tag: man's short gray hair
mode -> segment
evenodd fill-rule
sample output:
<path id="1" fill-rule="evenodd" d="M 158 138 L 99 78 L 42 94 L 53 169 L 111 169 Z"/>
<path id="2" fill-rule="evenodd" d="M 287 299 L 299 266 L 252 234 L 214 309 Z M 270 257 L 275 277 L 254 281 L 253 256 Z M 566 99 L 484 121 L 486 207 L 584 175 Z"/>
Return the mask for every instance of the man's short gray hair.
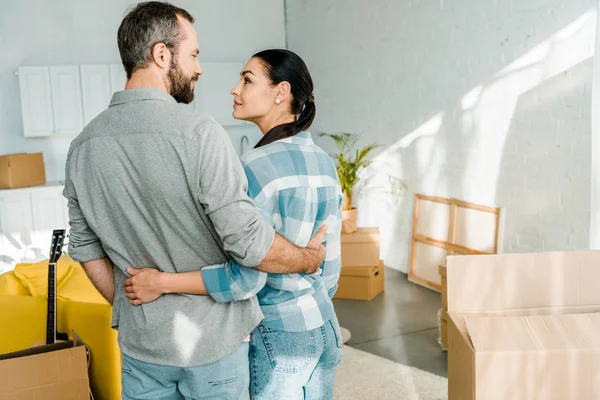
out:
<path id="1" fill-rule="evenodd" d="M 122 62 L 129 80 L 135 71 L 146 67 L 152 60 L 152 53 L 154 45 L 162 42 L 175 56 L 178 52 L 178 48 L 183 36 L 179 29 L 178 16 L 193 23 L 194 19 L 187 11 L 166 2 L 151 1 L 140 3 L 130 10 L 124 18 L 118 30 L 118 46 Z"/>

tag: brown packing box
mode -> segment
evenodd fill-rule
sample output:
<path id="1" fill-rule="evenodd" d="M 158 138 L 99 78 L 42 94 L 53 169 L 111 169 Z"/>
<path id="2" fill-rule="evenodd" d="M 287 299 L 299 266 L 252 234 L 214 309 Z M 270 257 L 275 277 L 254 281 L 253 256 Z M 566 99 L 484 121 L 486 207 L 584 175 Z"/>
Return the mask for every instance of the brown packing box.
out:
<path id="1" fill-rule="evenodd" d="M 42 153 L 20 153 L 0 156 L 0 189 L 7 189 L 27 187 L 31 186 L 42 185 L 46 183 L 45 168 Z"/>
<path id="2" fill-rule="evenodd" d="M 349 267 L 343 266 L 341 270 L 338 289 L 334 298 L 359 300 L 371 300 L 384 290 L 384 268 L 383 261 L 380 261 L 378 265 L 367 267 Z"/>
<path id="3" fill-rule="evenodd" d="M 440 265 L 439 268 L 439 273 L 441 277 L 441 303 L 443 307 L 447 309 L 447 270 L 446 266 Z"/>
<path id="4" fill-rule="evenodd" d="M 0 400 L 89 400 L 90 396 L 86 349 L 84 344 L 74 331 L 73 340 L 35 347 L 22 351 L 0 355 Z"/>
<path id="5" fill-rule="evenodd" d="M 524 254 L 453 256 L 447 257 L 449 350 L 448 361 L 449 399 L 454 400 L 525 400 L 538 399 L 551 400 L 600 399 L 600 291 L 597 286 L 600 281 L 600 251 L 573 251 Z"/>
<path id="6" fill-rule="evenodd" d="M 341 245 L 342 265 L 345 267 L 370 267 L 379 265 L 380 256 L 379 243 L 379 232 L 378 228 L 358 228 L 356 232 L 348 234 L 341 234 Z"/>

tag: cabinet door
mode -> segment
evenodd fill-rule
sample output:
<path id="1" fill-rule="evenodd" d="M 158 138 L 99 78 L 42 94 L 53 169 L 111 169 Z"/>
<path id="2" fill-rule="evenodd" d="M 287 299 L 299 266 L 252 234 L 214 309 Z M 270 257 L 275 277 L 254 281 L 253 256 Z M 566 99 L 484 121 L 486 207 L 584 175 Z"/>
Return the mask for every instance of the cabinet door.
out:
<path id="1" fill-rule="evenodd" d="M 24 134 L 27 137 L 49 136 L 53 134 L 54 125 L 51 90 L 49 70 L 47 67 L 19 67 L 18 72 Z"/>
<path id="2" fill-rule="evenodd" d="M 47 258 L 48 249 L 44 248 L 33 249 L 33 225 L 31 207 L 30 190 L 17 190 L 15 191 L 4 191 L 0 192 L 0 237 L 2 252 L 0 255 L 0 268 L 8 269 L 12 269 L 16 263 Z"/>
<path id="3" fill-rule="evenodd" d="M 53 230 L 58 229 L 63 229 L 68 230 L 66 199 L 64 199 L 61 186 L 54 186 L 50 187 L 36 188 L 31 189 L 31 204 L 33 221 L 32 238 L 32 249 L 42 249 L 42 252 L 47 259 L 47 256 L 44 251 L 49 248 Z"/>
<path id="4" fill-rule="evenodd" d="M 127 80 L 126 73 L 122 64 L 111 64 L 110 67 L 111 91 L 111 93 L 115 93 L 115 92 L 124 90 Z"/>
<path id="5" fill-rule="evenodd" d="M 50 72 L 52 92 L 52 100 L 54 115 L 55 134 L 79 134 L 83 128 L 83 117 L 80 76 L 78 66 L 68 66 L 50 67 Z"/>
<path id="6" fill-rule="evenodd" d="M 108 107 L 111 95 L 111 89 L 109 65 L 80 65 L 84 116 L 84 123 L 87 124 Z"/>

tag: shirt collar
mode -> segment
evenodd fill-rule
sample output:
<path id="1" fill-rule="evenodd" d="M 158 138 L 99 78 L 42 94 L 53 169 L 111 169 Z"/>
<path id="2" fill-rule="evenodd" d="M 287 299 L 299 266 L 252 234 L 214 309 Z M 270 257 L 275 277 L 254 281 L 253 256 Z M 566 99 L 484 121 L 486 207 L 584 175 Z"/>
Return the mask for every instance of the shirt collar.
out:
<path id="1" fill-rule="evenodd" d="M 137 88 L 133 89 L 125 90 L 114 93 L 109 106 L 112 106 L 131 102 L 149 100 L 154 100 L 163 101 L 169 103 L 176 103 L 176 100 L 169 94 L 165 91 L 153 88 Z"/>
<path id="2" fill-rule="evenodd" d="M 279 140 L 276 142 L 288 143 L 292 143 L 302 145 L 310 145 L 314 144 L 310 132 L 306 131 L 302 131 L 295 135 L 294 136 Z"/>

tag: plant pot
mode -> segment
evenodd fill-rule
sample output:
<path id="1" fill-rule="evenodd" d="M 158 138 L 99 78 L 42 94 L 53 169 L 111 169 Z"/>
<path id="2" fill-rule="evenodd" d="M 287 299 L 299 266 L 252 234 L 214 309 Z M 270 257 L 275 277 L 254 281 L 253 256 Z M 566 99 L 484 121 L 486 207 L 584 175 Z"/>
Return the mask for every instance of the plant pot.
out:
<path id="1" fill-rule="evenodd" d="M 357 208 L 353 208 L 350 210 L 342 210 L 342 233 L 351 233 L 356 232 L 357 228 L 356 224 L 358 211 Z"/>

